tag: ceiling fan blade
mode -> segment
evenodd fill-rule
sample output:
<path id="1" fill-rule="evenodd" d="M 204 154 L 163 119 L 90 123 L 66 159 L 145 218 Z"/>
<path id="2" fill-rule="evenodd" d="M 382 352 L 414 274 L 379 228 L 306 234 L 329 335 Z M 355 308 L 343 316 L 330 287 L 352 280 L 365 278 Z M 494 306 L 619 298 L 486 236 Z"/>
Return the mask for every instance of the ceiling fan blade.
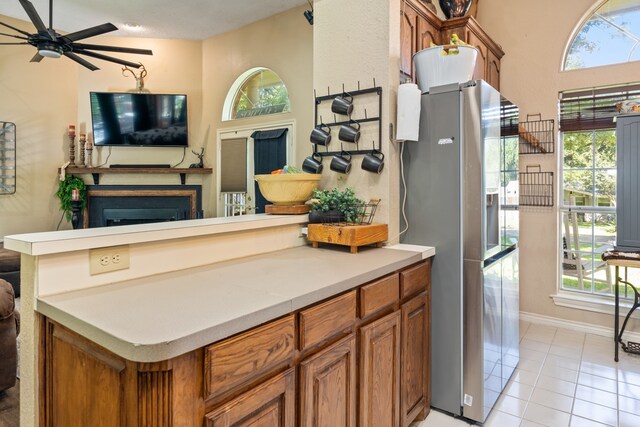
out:
<path id="1" fill-rule="evenodd" d="M 18 36 L 10 34 L 2 33 L 0 31 L 0 35 L 3 36 L 5 36 L 14 38 L 24 40 L 28 40 L 28 38 L 20 36 Z"/>
<path id="2" fill-rule="evenodd" d="M 9 28 L 22 34 L 28 36 L 32 35 L 31 34 L 25 31 L 19 29 L 8 24 L 1 22 L 0 21 L 0 25 Z"/>
<path id="3" fill-rule="evenodd" d="M 92 71 L 98 70 L 99 68 L 82 58 L 71 52 L 64 52 L 63 55 L 85 67 Z"/>
<path id="4" fill-rule="evenodd" d="M 26 45 L 30 43 L 25 42 L 2 42 L 4 43 L 0 43 L 0 45 Z"/>
<path id="5" fill-rule="evenodd" d="M 73 49 L 78 54 L 89 56 L 99 59 L 120 64 L 123 65 L 135 68 L 140 68 L 141 64 L 128 61 L 117 58 L 104 55 L 99 53 L 87 51 L 82 49 Z"/>
<path id="6" fill-rule="evenodd" d="M 71 41 L 75 41 L 103 34 L 117 30 L 116 26 L 110 23 L 99 25 L 72 33 L 62 36 L 63 37 Z"/>
<path id="7" fill-rule="evenodd" d="M 28 15 L 31 21 L 38 31 L 39 32 L 47 32 L 47 29 L 44 23 L 40 17 L 32 3 L 28 0 L 19 0 L 24 9 Z"/>
<path id="8" fill-rule="evenodd" d="M 153 55 L 152 51 L 147 49 L 142 49 L 122 47 L 97 45 L 80 43 L 73 43 L 74 49 L 77 48 L 85 50 L 91 50 L 106 51 L 124 53 L 138 54 L 147 55 Z"/>
<path id="9" fill-rule="evenodd" d="M 31 62 L 36 62 L 36 63 L 41 61 L 44 57 L 38 53 L 36 53 L 32 58 L 30 61 Z"/>

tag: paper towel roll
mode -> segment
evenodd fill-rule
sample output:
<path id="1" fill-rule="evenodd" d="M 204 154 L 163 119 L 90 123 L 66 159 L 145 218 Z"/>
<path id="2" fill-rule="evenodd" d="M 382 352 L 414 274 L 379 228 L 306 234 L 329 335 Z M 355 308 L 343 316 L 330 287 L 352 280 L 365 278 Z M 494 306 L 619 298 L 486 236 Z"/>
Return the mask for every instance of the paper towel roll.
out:
<path id="1" fill-rule="evenodd" d="M 397 126 L 396 139 L 406 141 L 418 141 L 419 133 L 419 127 L 421 104 L 421 92 L 416 84 L 408 83 L 399 86 L 398 90 L 397 111 Z"/>

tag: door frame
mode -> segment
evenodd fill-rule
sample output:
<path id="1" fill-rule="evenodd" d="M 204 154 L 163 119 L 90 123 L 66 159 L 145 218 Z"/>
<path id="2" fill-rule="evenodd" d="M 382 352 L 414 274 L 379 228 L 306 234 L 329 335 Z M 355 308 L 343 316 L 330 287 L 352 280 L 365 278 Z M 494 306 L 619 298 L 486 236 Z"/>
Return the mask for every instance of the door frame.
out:
<path id="1" fill-rule="evenodd" d="M 222 216 L 224 207 L 222 202 L 221 185 L 221 151 L 222 141 L 226 139 L 231 139 L 246 138 L 247 142 L 247 194 L 251 201 L 255 201 L 255 193 L 253 184 L 254 164 L 248 159 L 253 159 L 254 151 L 254 141 L 250 135 L 255 131 L 263 131 L 284 128 L 288 129 L 286 140 L 286 160 L 287 164 L 291 164 L 296 160 L 295 151 L 294 137 L 296 130 L 296 122 L 294 119 L 283 121 L 233 127 L 226 127 L 217 130 L 216 143 L 216 207 L 216 216 Z"/>

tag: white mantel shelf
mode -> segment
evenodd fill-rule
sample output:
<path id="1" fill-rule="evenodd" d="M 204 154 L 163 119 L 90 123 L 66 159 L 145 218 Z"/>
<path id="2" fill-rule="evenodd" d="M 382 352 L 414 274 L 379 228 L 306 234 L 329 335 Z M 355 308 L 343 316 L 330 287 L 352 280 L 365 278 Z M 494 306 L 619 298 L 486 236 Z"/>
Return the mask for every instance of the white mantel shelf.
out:
<path id="1" fill-rule="evenodd" d="M 5 236 L 4 241 L 5 248 L 33 256 L 46 255 L 119 245 L 155 242 L 167 240 L 246 231 L 274 227 L 308 223 L 308 215 L 276 215 L 256 214 L 224 218 L 214 218 L 111 227 L 106 227 L 76 230 L 23 234 Z"/>

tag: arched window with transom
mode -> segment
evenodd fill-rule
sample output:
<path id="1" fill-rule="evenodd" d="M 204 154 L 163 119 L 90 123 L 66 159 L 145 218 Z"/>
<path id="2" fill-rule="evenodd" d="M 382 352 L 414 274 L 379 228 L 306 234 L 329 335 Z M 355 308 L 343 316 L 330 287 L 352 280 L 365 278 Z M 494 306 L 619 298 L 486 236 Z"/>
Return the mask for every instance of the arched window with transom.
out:
<path id="1" fill-rule="evenodd" d="M 593 12 L 574 33 L 566 51 L 562 70 L 573 70 L 636 61 L 640 60 L 640 2 L 636 0 L 604 0 L 599 6 L 595 7 Z"/>
<path id="2" fill-rule="evenodd" d="M 286 112 L 290 112 L 290 102 L 287 89 L 281 78 L 272 70 L 262 67 L 257 67 L 246 71 L 238 77 L 230 89 L 224 102 L 222 120 L 231 120 Z"/>

